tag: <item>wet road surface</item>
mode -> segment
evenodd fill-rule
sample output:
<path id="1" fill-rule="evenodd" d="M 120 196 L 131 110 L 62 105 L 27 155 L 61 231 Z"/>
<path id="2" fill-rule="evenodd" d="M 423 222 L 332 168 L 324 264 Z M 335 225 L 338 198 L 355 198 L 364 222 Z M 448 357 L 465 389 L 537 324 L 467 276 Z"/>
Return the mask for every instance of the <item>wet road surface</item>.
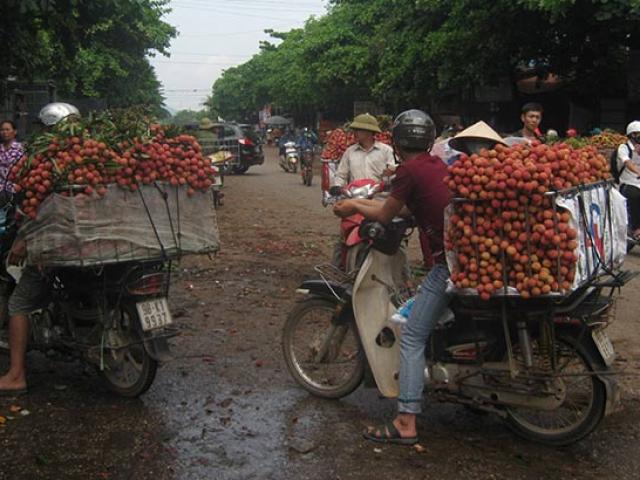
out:
<path id="1" fill-rule="evenodd" d="M 0 398 L 0 415 L 9 419 L 0 428 L 0 479 L 305 479 L 309 480 L 391 478 L 424 479 L 565 479 L 640 478 L 640 390 L 637 376 L 624 377 L 625 392 L 621 411 L 606 419 L 594 434 L 572 447 L 556 449 L 528 443 L 512 435 L 496 416 L 476 414 L 456 405 L 430 404 L 420 422 L 422 453 L 412 448 L 374 445 L 363 440 L 360 433 L 370 420 L 384 420 L 393 416 L 394 402 L 379 398 L 375 390 L 361 388 L 343 401 L 324 401 L 311 397 L 291 380 L 282 359 L 280 338 L 283 322 L 296 299 L 295 288 L 304 277 L 312 275 L 312 265 L 328 260 L 338 221 L 321 206 L 317 176 L 313 188 L 302 187 L 300 177 L 279 171 L 271 149 L 265 166 L 252 168 L 246 175 L 227 178 L 225 205 L 218 211 L 223 250 L 215 259 L 193 258 L 184 261 L 174 278 L 171 306 L 183 334 L 172 342 L 176 359 L 162 366 L 150 391 L 138 400 L 123 400 L 106 392 L 92 368 L 30 353 L 30 395 L 15 399 Z M 618 309 L 618 320 L 611 330 L 622 359 L 618 363 L 632 373 L 640 371 L 639 330 L 635 325 L 640 299 L 632 293 L 640 284 L 638 280 L 626 290 Z M 640 268 L 640 257 L 629 256 L 629 265 Z M 8 359 L 1 357 L 0 368 L 5 369 Z"/>

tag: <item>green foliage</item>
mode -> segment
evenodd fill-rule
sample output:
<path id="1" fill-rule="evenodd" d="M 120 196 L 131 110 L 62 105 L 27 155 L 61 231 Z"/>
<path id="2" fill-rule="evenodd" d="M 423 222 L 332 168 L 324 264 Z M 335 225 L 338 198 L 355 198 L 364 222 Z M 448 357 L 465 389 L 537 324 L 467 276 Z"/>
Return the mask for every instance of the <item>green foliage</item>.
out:
<path id="1" fill-rule="evenodd" d="M 190 124 L 195 124 L 204 118 L 208 118 L 212 120 L 216 117 L 211 112 L 206 110 L 193 111 L 195 110 L 180 110 L 173 115 L 169 120 L 173 124 L 178 126 L 182 126 Z"/>
<path id="2" fill-rule="evenodd" d="M 103 0 L 99 1 L 79 0 L 5 0 L 0 7 L 0 37 L 3 47 L 0 51 L 0 79 L 12 75 L 26 79 L 54 79 L 62 96 L 95 97 L 106 99 L 109 105 L 117 107 L 134 104 L 146 104 L 159 108 L 162 103 L 158 82 L 146 56 L 155 52 L 166 54 L 170 41 L 176 34 L 175 29 L 162 20 L 169 0 Z"/>
<path id="3" fill-rule="evenodd" d="M 208 105 L 224 116 L 237 118 L 254 113 L 265 103 L 272 102 L 294 113 L 318 109 L 329 110 L 337 105 L 348 105 L 356 99 L 369 99 L 393 109 L 406 105 L 425 105 L 445 95 L 471 92 L 475 85 L 492 83 L 502 77 L 513 78 L 519 68 L 534 66 L 541 77 L 552 71 L 571 80 L 570 88 L 582 95 L 620 95 L 626 92 L 626 68 L 630 49 L 640 49 L 640 0 L 469 0 L 332 0 L 327 16 L 309 19 L 303 28 L 285 32 L 270 32 L 275 43 L 264 43 L 260 53 L 244 64 L 228 70 L 214 84 Z"/>

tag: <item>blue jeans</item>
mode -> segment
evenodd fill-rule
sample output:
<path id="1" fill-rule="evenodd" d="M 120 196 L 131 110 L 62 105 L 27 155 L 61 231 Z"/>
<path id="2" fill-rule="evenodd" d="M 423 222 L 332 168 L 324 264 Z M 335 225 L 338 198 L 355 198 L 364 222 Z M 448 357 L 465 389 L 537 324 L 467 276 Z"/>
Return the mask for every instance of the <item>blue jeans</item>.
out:
<path id="1" fill-rule="evenodd" d="M 399 382 L 398 413 L 420 414 L 424 387 L 424 372 L 426 364 L 425 353 L 427 342 L 438 320 L 445 312 L 450 299 L 446 292 L 447 279 L 449 278 L 449 270 L 445 264 L 436 263 L 425 278 L 416 296 L 412 310 L 407 322 L 402 329 L 401 344 L 401 362 L 399 376 Z"/>

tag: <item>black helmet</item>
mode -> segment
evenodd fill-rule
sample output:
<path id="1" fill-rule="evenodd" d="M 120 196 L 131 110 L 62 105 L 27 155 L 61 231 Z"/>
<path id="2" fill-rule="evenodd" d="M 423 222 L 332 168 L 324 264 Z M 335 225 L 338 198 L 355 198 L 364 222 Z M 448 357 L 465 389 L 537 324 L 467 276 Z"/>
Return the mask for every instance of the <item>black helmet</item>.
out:
<path id="1" fill-rule="evenodd" d="M 414 109 L 401 112 L 394 121 L 392 128 L 392 133 L 394 145 L 406 150 L 430 151 L 435 140 L 435 124 L 428 114 L 420 110 Z"/>

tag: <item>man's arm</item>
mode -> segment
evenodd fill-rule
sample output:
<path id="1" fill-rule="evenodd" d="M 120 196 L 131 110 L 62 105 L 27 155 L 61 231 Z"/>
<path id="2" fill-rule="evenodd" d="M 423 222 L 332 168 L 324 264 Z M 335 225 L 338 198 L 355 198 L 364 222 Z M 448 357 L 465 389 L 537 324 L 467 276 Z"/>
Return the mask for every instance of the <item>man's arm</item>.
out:
<path id="1" fill-rule="evenodd" d="M 626 168 L 630 171 L 636 175 L 640 175 L 640 170 L 636 164 L 632 161 L 632 157 L 633 153 L 626 144 L 624 144 L 619 146 L 618 153 L 618 158 L 620 162 L 619 168 Z"/>
<path id="2" fill-rule="evenodd" d="M 402 201 L 390 196 L 384 203 L 373 200 L 347 200 L 340 202 L 334 206 L 334 213 L 339 216 L 344 217 L 358 213 L 371 220 L 379 222 L 385 225 L 391 222 L 393 218 L 404 213 L 409 213 Z"/>

